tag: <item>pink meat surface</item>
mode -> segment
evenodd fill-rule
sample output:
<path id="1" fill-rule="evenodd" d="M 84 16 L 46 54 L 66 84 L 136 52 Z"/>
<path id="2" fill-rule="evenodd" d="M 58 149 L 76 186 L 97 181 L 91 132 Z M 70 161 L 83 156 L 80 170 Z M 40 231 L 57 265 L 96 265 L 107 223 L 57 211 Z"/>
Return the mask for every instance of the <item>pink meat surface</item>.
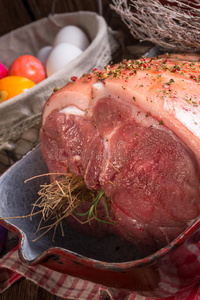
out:
<path id="1" fill-rule="evenodd" d="M 79 79 L 75 78 L 62 88 L 52 94 L 44 106 L 41 133 L 42 151 L 50 172 L 66 172 L 67 168 L 72 173 L 84 177 L 85 183 L 90 190 L 103 190 L 109 200 L 109 214 L 114 224 L 101 224 L 94 220 L 89 224 L 83 225 L 72 217 L 68 217 L 68 222 L 77 230 L 83 233 L 99 237 L 113 233 L 128 241 L 146 246 L 152 251 L 167 244 L 179 235 L 200 212 L 199 170 L 200 164 L 200 110 L 199 106 L 200 90 L 200 64 L 198 56 L 174 55 L 165 55 L 157 58 L 144 58 L 137 60 L 129 60 L 113 66 L 108 65 L 103 71 L 94 70 L 91 74 L 85 74 Z M 98 207 L 100 218 L 108 221 L 103 202 Z M 82 212 L 87 208 L 82 207 Z"/>

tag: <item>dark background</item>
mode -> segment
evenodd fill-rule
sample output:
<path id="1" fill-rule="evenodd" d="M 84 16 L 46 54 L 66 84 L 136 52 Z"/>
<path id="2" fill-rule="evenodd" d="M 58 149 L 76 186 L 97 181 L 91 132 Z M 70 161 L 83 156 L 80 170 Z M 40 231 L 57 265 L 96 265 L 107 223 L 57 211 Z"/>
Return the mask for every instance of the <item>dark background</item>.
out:
<path id="1" fill-rule="evenodd" d="M 72 12 L 83 10 L 98 12 L 98 0 L 59 0 L 55 1 L 51 0 L 0 0 L 0 36 L 26 24 L 33 22 L 38 19 L 46 17 L 51 13 L 55 2 L 55 13 L 59 13 Z M 127 30 L 117 15 L 110 7 L 110 3 L 112 3 L 112 0 L 102 0 L 103 15 L 109 25 L 114 29 L 119 28 L 121 24 L 124 30 Z"/>

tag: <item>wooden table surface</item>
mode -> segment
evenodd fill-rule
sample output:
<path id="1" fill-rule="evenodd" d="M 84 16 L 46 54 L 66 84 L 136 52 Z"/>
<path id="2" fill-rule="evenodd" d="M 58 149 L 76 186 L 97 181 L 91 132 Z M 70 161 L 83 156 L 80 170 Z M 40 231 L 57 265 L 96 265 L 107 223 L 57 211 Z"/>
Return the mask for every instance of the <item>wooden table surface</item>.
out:
<path id="1" fill-rule="evenodd" d="M 31 281 L 24 278 L 22 278 L 14 284 L 8 289 L 2 293 L 0 295 L 0 300 L 58 300 L 65 299 L 54 295 L 50 293 L 44 289 L 38 286 Z"/>

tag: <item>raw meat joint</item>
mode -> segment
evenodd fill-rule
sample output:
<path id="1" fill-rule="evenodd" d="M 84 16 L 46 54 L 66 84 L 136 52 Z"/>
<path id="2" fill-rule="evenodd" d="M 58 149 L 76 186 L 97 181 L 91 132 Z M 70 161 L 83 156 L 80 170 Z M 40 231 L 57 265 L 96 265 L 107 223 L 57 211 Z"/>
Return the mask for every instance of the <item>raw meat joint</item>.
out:
<path id="1" fill-rule="evenodd" d="M 42 152 L 50 172 L 64 173 L 68 170 L 73 174 L 84 177 L 85 184 L 89 190 L 103 190 L 108 200 L 107 207 L 109 215 L 105 211 L 105 207 L 101 200 L 98 205 L 98 217 L 111 222 L 97 222 L 94 217 L 92 222 L 83 224 L 71 215 L 66 219 L 73 228 L 85 234 L 101 237 L 110 234 L 115 234 L 128 241 L 141 245 L 149 251 L 154 251 L 159 248 L 166 245 L 180 234 L 200 212 L 199 170 L 200 162 L 200 110 L 199 106 L 200 86 L 200 66 L 199 57 L 191 54 L 183 55 L 167 54 L 156 58 L 142 58 L 138 60 L 125 60 L 116 65 L 108 65 L 101 71 L 94 69 L 91 74 L 85 74 L 79 79 L 75 77 L 63 87 L 53 93 L 46 103 L 43 110 L 41 134 Z M 85 212 L 90 205 L 91 198 L 80 205 L 79 211 Z"/>

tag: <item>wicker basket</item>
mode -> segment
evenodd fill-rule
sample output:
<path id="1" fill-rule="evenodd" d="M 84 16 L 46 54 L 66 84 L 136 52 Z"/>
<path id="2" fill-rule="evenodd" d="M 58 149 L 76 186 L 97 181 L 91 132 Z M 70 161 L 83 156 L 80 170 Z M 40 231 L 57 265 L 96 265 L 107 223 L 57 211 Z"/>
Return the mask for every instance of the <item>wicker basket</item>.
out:
<path id="1" fill-rule="evenodd" d="M 0 38 L 1 47 L 0 52 L 1 62 L 9 67 L 13 60 L 21 55 L 28 54 L 35 55 L 42 46 L 51 45 L 56 34 L 61 28 L 67 25 L 76 25 L 82 28 L 87 34 L 91 42 L 88 48 L 77 58 L 62 69 L 25 92 L 11 99 L 0 104 L 0 173 L 35 146 L 39 140 L 38 132 L 40 127 L 40 119 L 43 106 L 55 87 L 60 87 L 67 83 L 73 75 L 80 76 L 85 72 L 91 72 L 94 67 L 101 69 L 112 59 L 112 54 L 118 49 L 118 44 L 115 39 L 112 32 L 108 27 L 103 17 L 95 13 L 86 11 L 70 13 L 58 14 L 42 19 L 20 28 L 5 35 Z"/>

